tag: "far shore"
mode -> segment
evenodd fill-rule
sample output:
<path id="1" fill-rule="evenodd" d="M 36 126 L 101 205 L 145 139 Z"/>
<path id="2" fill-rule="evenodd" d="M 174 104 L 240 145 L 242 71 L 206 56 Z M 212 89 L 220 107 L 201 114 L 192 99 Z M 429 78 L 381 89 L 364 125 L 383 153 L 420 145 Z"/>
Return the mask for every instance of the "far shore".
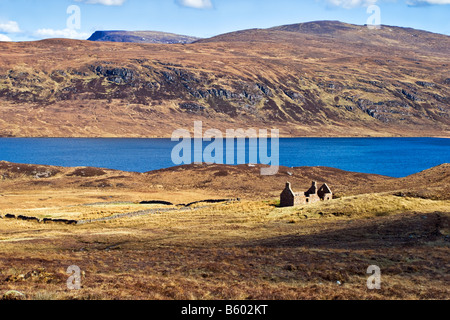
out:
<path id="1" fill-rule="evenodd" d="M 27 139 L 25 138 L 33 139 L 37 138 L 48 139 L 110 139 L 171 139 L 171 136 L 111 136 L 105 135 L 107 136 L 19 136 L 10 136 L 0 135 L 0 138 L 20 138 Z M 358 136 L 354 135 L 326 136 L 294 136 L 280 135 L 279 138 L 282 139 L 307 138 L 337 138 L 335 139 L 344 138 L 432 138 L 449 139 L 450 135 L 423 136 L 411 136 L 389 135 L 382 135 L 378 136 L 374 135 L 360 135 Z M 251 138 L 257 138 L 257 136 Z"/>

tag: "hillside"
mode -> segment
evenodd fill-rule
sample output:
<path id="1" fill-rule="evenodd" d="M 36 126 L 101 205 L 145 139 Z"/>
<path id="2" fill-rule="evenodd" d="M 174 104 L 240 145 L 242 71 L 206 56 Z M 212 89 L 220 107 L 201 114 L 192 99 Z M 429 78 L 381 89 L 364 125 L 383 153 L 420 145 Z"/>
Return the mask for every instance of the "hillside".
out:
<path id="1" fill-rule="evenodd" d="M 166 196 L 171 197 L 178 192 L 192 192 L 199 197 L 213 193 L 219 196 L 232 198 L 261 199 L 277 198 L 285 185 L 286 181 L 290 181 L 295 191 L 307 190 L 313 180 L 329 184 L 336 196 L 348 196 L 360 194 L 385 192 L 404 197 L 412 197 L 430 199 L 450 199 L 450 164 L 445 164 L 402 178 L 395 178 L 378 175 L 344 171 L 339 169 L 324 167 L 280 167 L 278 173 L 273 176 L 264 176 L 260 174 L 261 165 L 252 166 L 244 165 L 233 166 L 227 165 L 185 165 L 143 173 L 127 172 L 115 170 L 86 167 L 77 168 L 19 164 L 0 161 L 0 183 L 4 190 L 17 190 L 48 187 L 58 190 L 69 188 L 86 188 L 94 190 L 130 190 L 148 192 L 153 189 L 172 191 Z"/>
<path id="2" fill-rule="evenodd" d="M 174 130 L 180 128 L 192 129 L 194 120 L 202 120 L 205 128 L 279 128 L 282 136 L 449 136 L 450 71 L 448 57 L 450 50 L 450 37 L 412 29 L 384 26 L 380 30 L 330 21 L 323 21 L 264 29 L 244 30 L 186 44 L 148 44 L 99 42 L 58 39 L 18 43 L 0 43 L 0 136 L 135 137 L 169 137 Z"/>
<path id="3" fill-rule="evenodd" d="M 114 42 L 144 43 L 176 44 L 180 44 L 191 43 L 200 39 L 195 37 L 181 35 L 163 32 L 151 31 L 96 31 L 87 40 L 91 41 Z"/>
<path id="4" fill-rule="evenodd" d="M 191 165 L 144 173 L 137 173 L 85 167 L 74 168 L 18 164 L 0 161 L 0 300 L 28 299 L 107 300 L 117 299 L 212 300 L 398 299 L 445 299 L 449 297 L 448 275 L 450 230 L 449 193 L 450 165 L 446 164 L 400 179 L 320 167 L 280 168 L 279 175 L 261 177 L 258 167 L 217 165 Z M 328 183 L 335 193 L 335 199 L 293 207 L 281 208 L 276 205 L 280 192 L 288 179 L 296 192 L 306 190 L 312 179 Z M 81 290 L 67 290 L 67 267 L 75 265 L 82 269 Z M 381 290 L 367 290 L 367 270 L 373 264 L 382 269 Z M 427 189 L 424 194 L 415 193 Z"/>

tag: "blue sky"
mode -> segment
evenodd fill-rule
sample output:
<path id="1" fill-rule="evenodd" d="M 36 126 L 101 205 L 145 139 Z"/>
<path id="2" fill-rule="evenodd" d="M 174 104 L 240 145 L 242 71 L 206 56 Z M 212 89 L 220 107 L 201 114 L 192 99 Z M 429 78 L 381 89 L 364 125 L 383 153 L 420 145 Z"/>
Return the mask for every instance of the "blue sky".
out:
<path id="1" fill-rule="evenodd" d="M 208 37 L 227 32 L 251 28 L 265 28 L 280 25 L 319 20 L 335 20 L 364 25 L 371 14 L 366 13 L 369 5 L 376 5 L 380 8 L 382 24 L 415 28 L 450 35 L 450 0 L 270 0 L 94 0 L 0 0 L 0 41 L 24 41 L 58 37 L 84 39 L 97 30 L 150 30 L 170 32 L 201 37 Z M 80 15 L 77 15 L 78 6 Z"/>

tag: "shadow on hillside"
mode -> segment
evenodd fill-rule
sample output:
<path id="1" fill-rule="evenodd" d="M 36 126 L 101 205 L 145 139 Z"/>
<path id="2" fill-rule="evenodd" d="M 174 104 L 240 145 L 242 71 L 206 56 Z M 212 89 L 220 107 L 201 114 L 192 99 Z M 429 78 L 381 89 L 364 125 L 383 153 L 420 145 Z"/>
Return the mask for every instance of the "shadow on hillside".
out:
<path id="1" fill-rule="evenodd" d="M 339 221 L 330 229 L 313 234 L 307 235 L 290 235 L 270 238 L 258 241 L 253 241 L 245 244 L 244 246 L 280 247 L 299 247 L 349 249 L 373 249 L 387 247 L 408 247 L 418 245 L 422 243 L 442 239 L 450 241 L 449 237 L 444 236 L 439 232 L 443 228 L 448 228 L 450 220 L 449 216 L 442 213 L 435 212 L 427 214 L 404 214 L 388 217 L 379 217 L 371 219 L 364 219 L 348 221 L 343 220 Z M 325 227 L 330 228 L 329 223 Z"/>

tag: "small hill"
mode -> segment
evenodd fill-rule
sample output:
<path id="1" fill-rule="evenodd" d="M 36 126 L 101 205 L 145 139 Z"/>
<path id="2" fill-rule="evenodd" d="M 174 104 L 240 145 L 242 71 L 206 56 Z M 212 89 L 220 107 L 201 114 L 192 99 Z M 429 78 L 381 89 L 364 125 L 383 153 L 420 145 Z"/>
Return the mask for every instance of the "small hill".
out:
<path id="1" fill-rule="evenodd" d="M 444 164 L 404 178 L 395 178 L 378 175 L 344 171 L 339 169 L 326 167 L 280 167 L 278 173 L 272 176 L 264 176 L 260 174 L 261 165 L 239 165 L 235 166 L 214 164 L 213 165 L 199 164 L 185 165 L 143 173 L 127 172 L 115 170 L 86 167 L 76 167 L 78 168 L 20 164 L 0 161 L 0 181 L 5 190 L 18 190 L 43 186 L 59 189 L 70 188 L 119 189 L 126 188 L 132 190 L 148 190 L 154 188 L 162 188 L 171 192 L 188 191 L 203 194 L 214 192 L 225 197 L 251 199 L 258 199 L 277 198 L 285 185 L 286 181 L 292 182 L 293 191 L 305 191 L 310 187 L 311 181 L 328 184 L 336 196 L 346 196 L 370 193 L 388 192 L 397 196 L 445 200 L 450 198 L 450 164 Z"/>
<path id="2" fill-rule="evenodd" d="M 152 31 L 97 31 L 90 36 L 89 41 L 114 42 L 144 43 L 172 44 L 182 44 L 191 43 L 200 39 L 198 38 L 189 36 L 181 35 L 171 33 Z"/>
<path id="3" fill-rule="evenodd" d="M 267 29 L 271 31 L 280 31 L 293 32 L 318 36 L 323 36 L 336 39 L 345 43 L 346 42 L 360 43 L 366 45 L 383 45 L 390 48 L 409 48 L 414 51 L 431 52 L 435 54 L 439 53 L 443 55 L 448 55 L 448 41 L 443 41 L 446 37 L 442 35 L 415 29 L 385 25 L 381 25 L 379 29 L 370 29 L 365 25 L 356 25 L 335 21 L 316 21 L 306 23 L 294 24 L 281 26 Z"/>
<path id="4" fill-rule="evenodd" d="M 211 38 L 198 40 L 197 42 L 205 43 L 218 42 L 253 42 L 251 41 L 298 43 L 300 46 L 300 41 L 307 43 L 316 38 L 322 38 L 324 48 L 329 43 L 334 43 L 336 52 L 342 53 L 348 49 L 372 50 L 376 50 L 375 47 L 382 46 L 387 54 L 391 49 L 400 50 L 408 49 L 414 52 L 420 52 L 444 55 L 448 55 L 448 36 L 415 29 L 385 25 L 381 25 L 379 29 L 370 29 L 365 25 L 357 25 L 336 21 L 314 21 L 310 22 L 278 26 L 266 29 L 252 29 L 237 31 L 216 36 Z M 359 55 L 358 51 L 354 51 L 354 55 Z M 308 38 L 304 36 L 309 36 L 315 38 Z"/>

